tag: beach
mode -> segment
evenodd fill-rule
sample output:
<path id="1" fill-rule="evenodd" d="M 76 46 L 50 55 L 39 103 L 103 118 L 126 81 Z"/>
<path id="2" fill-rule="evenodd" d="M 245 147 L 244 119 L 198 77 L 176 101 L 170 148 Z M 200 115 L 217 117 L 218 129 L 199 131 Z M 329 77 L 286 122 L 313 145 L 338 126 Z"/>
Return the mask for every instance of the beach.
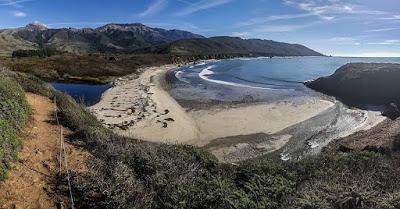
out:
<path id="1" fill-rule="evenodd" d="M 115 81 L 112 87 L 103 94 L 100 102 L 93 106 L 89 107 L 90 111 L 107 127 L 122 135 L 152 142 L 176 144 L 188 144 L 203 147 L 222 140 L 226 142 L 210 148 L 217 156 L 219 152 L 221 158 L 232 151 L 232 147 L 236 150 L 248 146 L 254 135 L 261 134 L 266 137 L 253 146 L 260 148 L 267 153 L 277 150 L 285 146 L 290 140 L 291 136 L 287 135 L 276 137 L 269 137 L 302 122 L 335 108 L 335 102 L 322 99 L 311 99 L 303 102 L 295 103 L 284 101 L 268 103 L 261 102 L 231 105 L 218 105 L 207 108 L 196 109 L 184 108 L 172 97 L 166 89 L 167 84 L 166 75 L 169 71 L 176 69 L 178 65 L 164 65 L 164 66 L 141 69 L 142 73 L 138 75 L 131 75 L 120 78 Z M 383 119 L 375 114 L 368 113 L 375 117 L 368 117 L 364 125 L 354 130 L 361 130 L 372 127 Z M 233 144 L 225 141 L 235 141 L 240 137 L 239 144 Z"/>
<path id="2" fill-rule="evenodd" d="M 166 66 L 147 68 L 138 76 L 134 75 L 121 78 L 115 81 L 112 88 L 106 91 L 102 96 L 101 101 L 89 109 L 101 122 L 121 135 L 139 138 L 147 141 L 169 143 L 182 143 L 202 146 L 214 139 L 238 135 L 244 135 L 258 133 L 266 133 L 271 134 L 312 117 L 332 106 L 334 103 L 324 100 L 316 100 L 298 105 L 283 102 L 270 104 L 266 103 L 247 104 L 234 107 L 216 107 L 204 110 L 187 111 L 164 90 L 165 74 L 170 70 L 175 69 L 177 65 L 166 65 Z"/>

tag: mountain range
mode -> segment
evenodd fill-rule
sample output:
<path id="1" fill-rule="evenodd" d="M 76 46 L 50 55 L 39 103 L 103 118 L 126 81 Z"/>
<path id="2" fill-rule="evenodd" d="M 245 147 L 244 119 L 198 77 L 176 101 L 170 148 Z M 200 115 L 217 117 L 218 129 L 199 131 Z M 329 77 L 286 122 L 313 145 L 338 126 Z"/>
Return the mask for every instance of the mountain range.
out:
<path id="1" fill-rule="evenodd" d="M 4 29 L 0 30 L 0 56 L 10 56 L 14 50 L 35 50 L 45 48 L 53 48 L 60 51 L 78 54 L 93 53 L 114 52 L 156 53 L 178 55 L 207 55 L 216 54 L 250 56 L 320 56 L 323 55 L 306 47 L 298 44 L 290 44 L 268 40 L 252 39 L 244 39 L 224 36 L 207 38 L 200 35 L 185 31 L 179 30 L 167 30 L 159 28 L 152 28 L 139 23 L 129 24 L 108 24 L 94 29 L 90 28 L 74 29 L 76 28 L 66 28 L 52 29 L 38 22 L 34 22 L 24 27 L 12 29 Z"/>
<path id="2" fill-rule="evenodd" d="M 204 37 L 193 33 L 179 30 L 167 30 L 159 28 L 151 28 L 139 23 L 131 24 L 108 24 L 95 29 L 89 28 L 77 29 L 71 28 L 49 29 L 46 25 L 35 22 L 21 28 L 0 30 L 0 55 L 9 55 L 16 50 L 32 50 L 47 47 L 54 48 L 60 51 L 75 53 L 109 52 L 121 50 L 132 50 L 172 42 L 177 40 L 193 38 L 204 38 Z"/>

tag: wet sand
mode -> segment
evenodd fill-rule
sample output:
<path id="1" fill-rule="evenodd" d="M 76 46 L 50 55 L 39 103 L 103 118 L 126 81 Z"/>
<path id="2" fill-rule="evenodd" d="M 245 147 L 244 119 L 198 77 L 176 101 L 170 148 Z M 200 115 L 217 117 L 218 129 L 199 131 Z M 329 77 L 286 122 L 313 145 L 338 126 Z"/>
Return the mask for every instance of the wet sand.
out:
<path id="1" fill-rule="evenodd" d="M 225 108 L 212 108 L 208 110 L 204 110 L 192 111 L 188 113 L 191 117 L 195 119 L 197 125 L 200 133 L 200 138 L 192 143 L 199 146 L 204 146 L 214 139 L 242 135 L 246 135 L 260 133 L 272 134 L 310 118 L 320 113 L 333 106 L 333 103 L 325 100 L 312 100 L 302 104 L 295 104 L 287 102 L 265 103 L 237 105 L 237 107 Z"/>

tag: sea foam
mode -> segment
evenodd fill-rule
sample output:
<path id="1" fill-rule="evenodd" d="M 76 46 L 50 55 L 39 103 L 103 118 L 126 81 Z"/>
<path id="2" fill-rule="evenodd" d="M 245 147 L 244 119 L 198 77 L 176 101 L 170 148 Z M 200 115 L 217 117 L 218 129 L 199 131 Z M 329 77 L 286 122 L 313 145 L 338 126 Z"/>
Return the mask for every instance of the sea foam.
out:
<path id="1" fill-rule="evenodd" d="M 256 89 L 269 90 L 274 90 L 276 89 L 253 86 L 242 84 L 231 82 L 219 80 L 209 78 L 209 76 L 214 74 L 216 73 L 210 70 L 216 67 L 215 65 L 211 65 L 213 66 L 209 66 L 201 71 L 198 76 L 204 80 L 215 83 L 232 86 L 239 87 Z"/>
<path id="2" fill-rule="evenodd" d="M 174 74 L 177 79 L 181 81 L 186 83 L 190 83 L 191 82 L 187 79 L 183 78 L 183 76 L 184 72 L 182 71 L 175 71 L 175 73 Z"/>

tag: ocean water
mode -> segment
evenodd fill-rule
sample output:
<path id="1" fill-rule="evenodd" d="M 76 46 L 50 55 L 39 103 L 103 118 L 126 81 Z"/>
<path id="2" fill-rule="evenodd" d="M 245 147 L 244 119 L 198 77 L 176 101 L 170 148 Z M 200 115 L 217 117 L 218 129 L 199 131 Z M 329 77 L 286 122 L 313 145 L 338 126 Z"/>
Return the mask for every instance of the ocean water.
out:
<path id="1" fill-rule="evenodd" d="M 308 96 L 312 96 L 316 93 L 308 89 L 303 84 L 304 81 L 315 79 L 322 76 L 327 76 L 333 74 L 335 70 L 347 63 L 358 62 L 400 63 L 400 58 L 357 58 L 335 57 L 287 57 L 283 58 L 245 58 L 215 61 L 197 64 L 180 68 L 175 71 L 175 81 L 171 92 L 172 96 L 177 99 L 205 101 L 209 100 L 228 101 L 255 100 L 253 101 L 270 101 L 296 97 Z"/>
<path id="2" fill-rule="evenodd" d="M 180 68 L 174 72 L 175 80 L 170 94 L 184 105 L 191 105 L 197 102 L 221 101 L 258 102 L 271 102 L 282 101 L 294 104 L 323 99 L 323 95 L 310 89 L 303 85 L 304 81 L 315 79 L 319 77 L 331 75 L 340 67 L 345 64 L 355 62 L 396 63 L 400 63 L 400 58 L 351 58 L 329 57 L 289 57 L 285 58 L 274 58 L 238 59 L 208 62 Z M 287 128 L 273 135 L 277 137 L 291 136 L 290 142 L 273 154 L 284 160 L 304 158 L 304 156 L 318 154 L 322 148 L 335 139 L 349 135 L 365 124 L 368 118 L 368 110 L 355 109 L 347 106 L 336 100 L 334 106 L 307 120 Z"/>

